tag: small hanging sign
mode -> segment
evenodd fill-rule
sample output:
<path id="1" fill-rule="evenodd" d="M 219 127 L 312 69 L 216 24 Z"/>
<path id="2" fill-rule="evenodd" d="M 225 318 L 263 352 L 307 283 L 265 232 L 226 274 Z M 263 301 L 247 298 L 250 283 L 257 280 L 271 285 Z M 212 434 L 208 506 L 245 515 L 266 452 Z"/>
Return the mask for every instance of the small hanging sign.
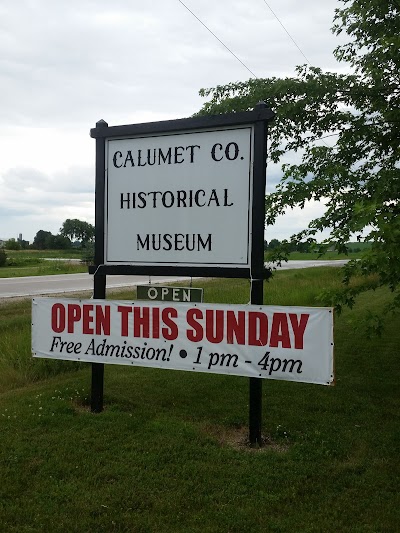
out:
<path id="1" fill-rule="evenodd" d="M 140 300 L 163 301 L 176 302 L 195 302 L 199 303 L 203 302 L 203 288 L 185 288 L 179 287 L 165 286 L 137 285 L 137 299 Z"/>

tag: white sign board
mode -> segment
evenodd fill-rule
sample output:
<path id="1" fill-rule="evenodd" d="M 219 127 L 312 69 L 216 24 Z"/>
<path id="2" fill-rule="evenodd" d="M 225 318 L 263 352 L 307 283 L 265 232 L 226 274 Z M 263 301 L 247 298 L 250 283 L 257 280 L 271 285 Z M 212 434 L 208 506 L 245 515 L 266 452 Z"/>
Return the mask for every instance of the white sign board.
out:
<path id="1" fill-rule="evenodd" d="M 250 265 L 253 127 L 249 126 L 198 132 L 185 132 L 176 134 L 126 138 L 111 138 L 106 140 L 105 227 L 105 264 L 210 266 L 245 267 Z"/>
<path id="2" fill-rule="evenodd" d="M 35 298 L 32 305 L 32 351 L 34 357 L 140 366 L 254 377 L 329 385 L 333 383 L 333 313 L 331 308 L 321 308 L 190 303 L 140 302 Z"/>

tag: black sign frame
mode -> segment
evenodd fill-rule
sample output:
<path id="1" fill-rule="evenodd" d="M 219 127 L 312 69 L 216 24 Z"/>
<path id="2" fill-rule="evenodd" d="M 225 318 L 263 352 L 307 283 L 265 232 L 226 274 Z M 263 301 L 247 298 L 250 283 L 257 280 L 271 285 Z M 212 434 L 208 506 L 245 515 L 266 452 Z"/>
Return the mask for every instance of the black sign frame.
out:
<path id="1" fill-rule="evenodd" d="M 96 123 L 96 128 L 90 130 L 90 134 L 96 141 L 95 244 L 95 265 L 89 268 L 89 272 L 94 275 L 94 299 L 106 299 L 106 275 L 146 275 L 239 278 L 251 279 L 251 304 L 263 305 L 263 284 L 269 273 L 264 267 L 264 231 L 267 143 L 268 123 L 273 120 L 275 113 L 263 102 L 259 102 L 252 111 L 139 124 L 125 125 L 110 127 L 103 119 Z M 163 134 L 167 133 L 221 129 L 225 126 L 228 128 L 234 126 L 254 126 L 252 205 L 251 261 L 249 267 L 182 266 L 116 265 L 104 265 L 105 248 L 104 244 L 105 222 L 106 139 L 125 137 L 132 135 Z M 262 417 L 262 380 L 258 378 L 249 378 L 249 438 L 251 445 L 262 445 L 261 425 Z M 91 402 L 91 411 L 97 413 L 103 411 L 104 387 L 104 363 L 92 363 Z"/>
<path id="2" fill-rule="evenodd" d="M 96 123 L 96 128 L 91 129 L 90 134 L 92 138 L 96 139 L 96 181 L 95 204 L 95 257 L 94 266 L 90 267 L 89 272 L 104 275 L 134 275 L 212 277 L 233 278 L 254 278 L 263 277 L 264 265 L 263 261 L 264 249 L 264 225 L 265 211 L 264 204 L 266 177 L 266 143 L 268 122 L 273 119 L 274 113 L 262 102 L 252 111 L 157 122 L 116 126 L 110 127 L 103 119 Z M 254 126 L 254 149 L 251 218 L 252 231 L 251 236 L 251 254 L 250 267 L 205 266 L 175 265 L 114 265 L 104 264 L 105 254 L 104 239 L 105 229 L 106 140 L 117 138 L 143 135 L 172 134 L 177 132 L 204 131 L 212 129 L 223 129 L 224 125 L 228 128 L 234 126 Z"/>

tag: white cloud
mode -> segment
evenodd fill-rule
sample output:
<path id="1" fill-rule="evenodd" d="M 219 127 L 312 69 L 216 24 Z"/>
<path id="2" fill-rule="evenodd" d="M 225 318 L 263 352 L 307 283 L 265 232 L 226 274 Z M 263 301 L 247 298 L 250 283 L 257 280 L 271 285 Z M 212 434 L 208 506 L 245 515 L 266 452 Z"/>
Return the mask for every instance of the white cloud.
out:
<path id="1" fill-rule="evenodd" d="M 325 208 L 324 202 L 308 201 L 303 209 L 298 208 L 290 209 L 283 215 L 278 218 L 274 226 L 267 227 L 265 233 L 265 239 L 268 241 L 275 239 L 281 240 L 290 238 L 294 234 L 299 232 L 307 227 L 310 221 L 321 216 L 324 212 Z M 328 237 L 328 232 L 324 231 L 315 237 L 319 240 Z"/>
<path id="2" fill-rule="evenodd" d="M 68 218 L 80 218 L 94 224 L 94 211 L 93 207 L 94 195 L 93 169 L 85 167 L 74 167 L 49 175 L 32 168 L 22 167 L 15 167 L 5 172 L 0 179 L 0 187 L 2 191 L 0 203 L 0 227 L 2 236 L 9 238 L 22 233 L 24 239 L 31 240 L 40 229 L 57 233 L 63 221 Z M 3 228 L 12 228 L 7 230 Z"/>
<path id="3" fill-rule="evenodd" d="M 93 0 L 17 0 L 4 0 L 0 5 L 0 187 L 0 235 L 5 238 L 23 232 L 25 238 L 31 240 L 39 229 L 57 232 L 65 218 L 80 218 L 94 222 L 94 142 L 89 136 L 89 131 L 101 117 L 111 125 L 171 119 L 189 116 L 198 110 L 203 103 L 197 92 L 200 88 L 249 79 L 250 74 L 177 0 L 140 2 Z M 295 66 L 306 61 L 263 0 L 201 0 L 185 0 L 186 5 L 253 71 L 261 77 L 293 75 Z M 315 1 L 269 0 L 269 4 L 308 59 L 315 65 L 334 70 L 339 68 L 331 52 L 339 41 L 330 32 L 336 0 Z M 279 171 L 270 169 L 270 184 L 277 180 Z"/>

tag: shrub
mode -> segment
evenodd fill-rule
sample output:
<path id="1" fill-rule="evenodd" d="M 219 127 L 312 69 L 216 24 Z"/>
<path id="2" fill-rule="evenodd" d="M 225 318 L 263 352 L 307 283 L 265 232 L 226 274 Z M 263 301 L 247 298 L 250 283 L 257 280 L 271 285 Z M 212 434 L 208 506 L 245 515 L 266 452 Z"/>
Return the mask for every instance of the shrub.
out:
<path id="1" fill-rule="evenodd" d="M 0 249 L 0 267 L 5 266 L 7 260 L 7 256 L 5 250 L 1 248 Z"/>
<path id="2" fill-rule="evenodd" d="M 81 260 L 82 262 L 88 265 L 94 264 L 94 254 L 95 250 L 94 243 L 87 243 L 84 249 L 83 250 Z"/>

